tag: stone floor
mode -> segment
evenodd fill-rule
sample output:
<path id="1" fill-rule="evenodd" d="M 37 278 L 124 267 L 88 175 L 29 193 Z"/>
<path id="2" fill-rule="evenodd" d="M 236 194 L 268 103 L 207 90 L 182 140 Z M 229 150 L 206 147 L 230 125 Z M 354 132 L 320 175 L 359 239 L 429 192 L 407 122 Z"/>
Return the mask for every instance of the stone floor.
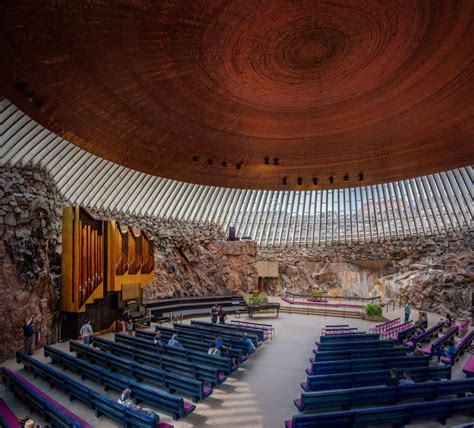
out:
<path id="1" fill-rule="evenodd" d="M 368 330 L 373 324 L 366 321 L 290 314 L 280 314 L 279 319 L 267 318 L 260 321 L 273 324 L 276 329 L 276 336 L 272 342 L 260 347 L 250 360 L 222 385 L 216 387 L 212 396 L 198 404 L 194 413 L 179 421 L 173 421 L 169 415 L 160 413 L 162 420 L 172 424 L 177 428 L 200 427 L 255 428 L 274 428 L 283 427 L 284 420 L 288 419 L 297 412 L 292 402 L 302 392 L 299 383 L 305 379 L 304 368 L 309 366 L 308 359 L 314 346 L 315 341 L 324 325 L 346 322 L 363 330 Z M 9 360 L 3 365 L 16 370 L 23 376 L 95 427 L 105 428 L 118 426 L 118 424 L 103 416 L 98 420 L 86 405 L 78 401 L 70 402 L 58 389 L 52 389 L 43 381 L 24 372 L 14 360 Z M 18 416 L 29 414 L 27 408 L 7 391 L 1 390 L 0 395 Z M 465 355 L 463 359 L 457 363 L 453 372 L 455 377 L 463 377 L 462 368 L 469 355 Z M 427 424 L 413 424 L 412 427 L 441 427 L 439 423 L 434 422 Z M 450 418 L 449 425 L 465 422 L 465 417 Z M 95 383 L 85 380 L 85 384 L 104 393 Z M 118 392 L 110 391 L 106 394 L 115 400 L 118 396 Z M 34 353 L 36 358 L 46 361 L 39 350 Z M 55 345 L 64 350 L 68 348 L 65 342 Z M 429 318 L 430 324 L 437 320 L 430 313 Z M 43 423 L 37 415 L 31 415 L 39 423 Z M 78 377 L 68 372 L 71 377 L 78 379 Z M 399 316 L 396 310 L 393 317 Z"/>

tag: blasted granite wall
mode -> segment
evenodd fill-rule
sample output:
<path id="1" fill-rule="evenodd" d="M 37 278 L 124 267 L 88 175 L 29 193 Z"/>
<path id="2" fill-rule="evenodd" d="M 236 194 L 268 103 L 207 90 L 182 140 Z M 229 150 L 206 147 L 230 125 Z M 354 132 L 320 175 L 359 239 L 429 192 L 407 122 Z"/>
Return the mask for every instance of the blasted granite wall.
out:
<path id="1" fill-rule="evenodd" d="M 59 304 L 61 261 L 61 218 L 64 201 L 47 175 L 40 170 L 31 168 L 0 167 L 0 344 L 0 361 L 12 356 L 22 345 L 22 325 L 25 318 L 33 316 L 38 334 L 38 345 L 57 339 L 56 323 L 59 312 Z"/>
<path id="2" fill-rule="evenodd" d="M 409 301 L 414 307 L 443 313 L 448 311 L 459 316 L 470 316 L 470 297 L 474 283 L 474 235 L 472 229 L 447 236 L 415 237 L 366 243 L 339 244 L 324 247 L 302 248 L 260 248 L 258 255 L 259 260 L 279 260 L 280 272 L 280 286 L 291 291 L 306 291 L 310 288 L 326 290 L 330 295 L 367 296 L 381 295 L 386 299 L 391 299 L 401 304 Z M 265 285 L 270 293 L 276 289 L 275 280 L 267 279 Z"/>

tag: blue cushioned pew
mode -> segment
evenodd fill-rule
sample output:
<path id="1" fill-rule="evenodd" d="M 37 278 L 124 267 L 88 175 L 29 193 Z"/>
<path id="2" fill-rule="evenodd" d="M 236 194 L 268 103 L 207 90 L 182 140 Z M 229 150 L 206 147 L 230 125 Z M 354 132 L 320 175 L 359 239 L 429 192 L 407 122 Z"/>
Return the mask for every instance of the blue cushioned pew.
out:
<path id="1" fill-rule="evenodd" d="M 334 408 L 348 409 L 359 406 L 371 405 L 392 404 L 414 399 L 426 399 L 424 400 L 436 399 L 443 396 L 455 395 L 462 396 L 466 393 L 470 393 L 474 392 L 474 378 L 472 379 L 455 380 L 447 381 L 425 382 L 407 385 L 391 386 L 376 386 L 341 390 L 310 392 L 302 393 L 300 398 L 293 401 L 299 411 L 303 412 L 309 410 L 313 411 Z"/>
<path id="2" fill-rule="evenodd" d="M 360 332 L 355 334 L 345 334 L 329 335 L 325 335 L 320 337 L 320 342 L 322 343 L 327 342 L 356 341 L 379 340 L 380 336 L 378 333 L 362 333 Z"/>
<path id="3" fill-rule="evenodd" d="M 13 412 L 12 412 L 3 399 L 0 399 L 0 426 L 2 426 L 6 428 L 19 428 L 20 424 L 18 419 Z"/>
<path id="4" fill-rule="evenodd" d="M 174 331 L 180 335 L 184 334 L 201 339 L 207 340 L 211 342 L 214 340 L 216 334 L 220 334 L 225 345 L 233 348 L 240 349 L 245 353 L 251 353 L 254 351 L 249 351 L 247 346 L 241 342 L 242 335 L 233 333 L 234 334 L 226 334 L 228 333 L 210 331 L 207 329 L 199 328 L 195 326 L 182 324 L 174 324 Z M 252 341 L 255 347 L 259 346 L 259 342 L 257 336 L 248 336 Z M 166 328 L 164 327 L 158 327 L 161 328 Z"/>
<path id="5" fill-rule="evenodd" d="M 262 342 L 267 340 L 267 336 L 264 330 L 254 329 L 246 327 L 240 327 L 236 325 L 226 324 L 214 324 L 210 322 L 207 322 L 195 320 L 191 320 L 191 326 L 197 326 L 209 330 L 219 332 L 223 334 L 229 334 L 233 333 L 242 337 L 243 333 L 247 333 L 249 336 L 257 336 L 258 340 Z"/>
<path id="6" fill-rule="evenodd" d="M 159 409 L 172 414 L 175 420 L 186 416 L 195 410 L 195 405 L 185 402 L 182 397 L 176 396 L 150 386 L 142 385 L 123 376 L 118 375 L 108 370 L 79 359 L 70 354 L 59 350 L 51 346 L 45 345 L 44 350 L 45 357 L 50 357 L 54 363 L 58 363 L 64 370 L 68 369 L 76 373 L 80 374 L 82 379 L 87 378 L 104 386 L 105 390 L 112 389 L 121 392 L 126 388 L 130 388 L 132 392 L 132 396 L 136 401 L 145 402 Z"/>
<path id="7" fill-rule="evenodd" d="M 230 358 L 214 355 L 209 355 L 207 352 L 182 349 L 165 345 L 159 347 L 148 339 L 137 336 L 131 336 L 119 333 L 115 333 L 115 342 L 141 349 L 165 355 L 171 356 L 178 359 L 183 359 L 198 364 L 202 364 L 216 368 L 223 373 L 228 374 L 232 373 L 238 369 L 238 366 L 233 366 Z"/>
<path id="8" fill-rule="evenodd" d="M 404 369 L 410 369 L 416 367 L 428 367 L 430 358 L 429 356 L 418 357 L 414 356 L 405 356 L 403 357 L 371 358 L 347 360 L 317 362 L 312 363 L 310 368 L 306 369 L 307 375 L 328 374 L 348 372 L 389 369 L 393 367 Z"/>
<path id="9" fill-rule="evenodd" d="M 370 349 L 377 350 L 383 348 L 388 348 L 396 346 L 396 342 L 390 339 L 385 340 L 374 340 L 360 341 L 351 341 L 349 344 L 347 341 L 327 342 L 320 343 L 316 342 L 318 345 L 314 352 L 321 351 L 337 351 L 349 349 Z"/>
<path id="10" fill-rule="evenodd" d="M 404 330 L 397 333 L 397 339 L 396 341 L 400 344 L 405 343 L 415 332 L 417 328 L 421 326 L 425 328 L 426 330 L 427 326 L 427 320 L 418 320 L 414 325 L 409 328 Z"/>
<path id="11" fill-rule="evenodd" d="M 108 350 L 125 358 L 157 367 L 167 371 L 173 372 L 197 379 L 203 382 L 208 382 L 212 385 L 217 385 L 222 383 L 227 379 L 226 375 L 222 374 L 216 367 L 208 365 L 194 363 L 181 358 L 176 358 L 173 356 L 158 353 L 157 351 L 147 351 L 149 350 L 129 346 L 122 343 L 111 341 L 98 337 L 93 337 L 92 345 Z"/>
<path id="12" fill-rule="evenodd" d="M 386 357 L 406 356 L 411 350 L 410 348 L 405 346 L 389 347 L 377 349 L 354 349 L 348 345 L 346 350 L 330 351 L 313 351 L 316 357 L 310 358 L 310 362 L 331 361 L 344 360 L 368 358 L 376 356 L 377 358 Z"/>
<path id="13" fill-rule="evenodd" d="M 152 416 L 145 415 L 138 411 L 129 409 L 78 382 L 45 364 L 44 364 L 21 352 L 17 352 L 16 355 L 17 362 L 23 364 L 26 370 L 32 372 L 35 376 L 39 376 L 52 386 L 54 386 L 65 392 L 69 396 L 70 400 L 79 399 L 95 410 L 96 417 L 100 417 L 103 414 L 122 423 L 126 427 L 157 427 L 155 426 L 169 427 L 168 424 L 159 425 L 159 416 L 156 414 Z"/>
<path id="14" fill-rule="evenodd" d="M 434 419 L 444 424 L 448 418 L 461 413 L 469 413 L 474 412 L 474 397 L 462 398 L 417 403 L 403 404 L 391 406 L 368 408 L 327 413 L 305 414 L 293 416 L 293 420 L 285 422 L 285 428 L 350 428 L 366 426 L 382 426 L 391 424 L 392 426 L 402 427 L 413 422 L 426 421 Z"/>
<path id="15" fill-rule="evenodd" d="M 82 344 L 78 342 L 70 341 L 70 351 L 76 352 L 78 356 L 93 364 L 97 364 L 108 368 L 113 371 L 118 371 L 134 378 L 138 381 L 146 380 L 151 383 L 161 386 L 170 391 L 176 391 L 191 397 L 195 402 L 206 398 L 213 392 L 212 388 L 204 386 L 201 381 L 171 372 L 166 371 L 152 366 L 146 365 L 117 356 L 108 352 L 104 352 Z"/>
<path id="16" fill-rule="evenodd" d="M 442 357 L 441 360 L 443 363 L 453 365 L 460 356 L 464 354 L 465 351 L 471 347 L 472 342 L 474 339 L 474 331 L 472 331 L 465 336 L 464 336 L 462 340 L 456 345 L 456 350 L 454 354 L 450 357 Z"/>
<path id="17" fill-rule="evenodd" d="M 35 411 L 55 427 L 88 428 L 93 428 L 93 427 L 40 390 L 21 376 L 6 368 L 2 368 L 1 371 L 3 384 L 7 387 L 31 409 Z M 8 417 L 3 421 L 0 417 L 0 421 L 5 423 L 6 426 L 19 427 L 19 422 L 14 415 L 5 415 Z"/>
<path id="18" fill-rule="evenodd" d="M 419 335 L 415 337 L 411 337 L 410 340 L 405 343 L 408 347 L 409 346 L 413 348 L 415 347 L 417 343 L 422 343 L 426 342 L 430 340 L 434 337 L 438 336 L 438 335 L 443 327 L 444 324 L 445 323 L 441 322 L 437 324 L 426 330 L 426 331 Z"/>
<path id="19" fill-rule="evenodd" d="M 445 346 L 449 341 L 454 339 L 454 336 L 458 334 L 459 328 L 460 327 L 456 326 L 448 329 L 448 331 L 442 336 L 437 338 L 433 343 L 428 345 L 423 348 L 423 352 L 431 356 L 435 355 L 439 349 Z"/>
<path id="20" fill-rule="evenodd" d="M 390 376 L 389 370 L 370 370 L 368 371 L 358 372 L 340 373 L 328 375 L 318 375 L 308 376 L 306 382 L 301 382 L 301 387 L 306 391 L 318 391 L 373 386 L 384 384 Z M 432 381 L 446 379 L 451 379 L 451 366 L 437 366 L 435 367 L 427 367 L 415 368 L 409 369 L 412 375 L 412 379 L 416 382 Z M 399 369 L 398 374 L 399 379 L 403 376 L 403 369 Z"/>
<path id="21" fill-rule="evenodd" d="M 212 342 L 211 340 L 205 340 L 199 339 L 192 337 L 187 336 L 183 334 L 184 335 L 179 335 L 179 340 L 186 349 L 199 351 L 204 352 L 208 352 L 210 346 Z M 241 363 L 245 362 L 249 358 L 241 351 L 243 350 L 233 348 L 231 351 L 232 355 L 236 360 L 237 362 Z M 147 339 L 152 342 L 155 336 L 154 332 L 143 330 L 137 330 L 135 334 L 137 338 L 138 337 Z M 160 328 L 161 339 L 166 342 L 170 339 L 173 333 L 175 333 L 174 330 L 170 329 L 172 331 L 162 330 Z"/>

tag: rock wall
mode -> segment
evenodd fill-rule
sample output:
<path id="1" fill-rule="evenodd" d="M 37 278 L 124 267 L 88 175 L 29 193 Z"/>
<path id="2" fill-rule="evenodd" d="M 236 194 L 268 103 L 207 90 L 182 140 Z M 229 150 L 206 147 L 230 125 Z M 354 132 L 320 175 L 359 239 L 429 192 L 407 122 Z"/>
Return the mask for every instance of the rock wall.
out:
<path id="1" fill-rule="evenodd" d="M 155 236 L 155 281 L 144 289 L 144 299 L 149 300 L 159 298 L 171 297 L 226 294 L 249 290 L 256 287 L 257 281 L 257 274 L 255 266 L 257 249 L 255 241 L 224 241 L 225 237 L 221 229 L 211 225 L 194 224 L 173 220 L 168 221 L 147 217 L 137 217 L 132 215 L 114 212 L 95 212 L 102 218 L 113 218 L 132 227 L 138 227 Z"/>
<path id="2" fill-rule="evenodd" d="M 474 235 L 471 229 L 448 236 L 417 237 L 366 243 L 339 244 L 325 247 L 301 248 L 263 248 L 259 250 L 258 260 L 275 260 L 279 262 L 281 287 L 293 291 L 307 291 L 309 287 L 325 290 L 331 295 L 368 296 L 382 295 L 385 299 L 392 299 L 403 305 L 408 300 L 415 308 L 430 310 L 442 313 L 448 311 L 459 316 L 470 316 L 470 296 L 474 282 Z M 275 280 L 267 279 L 265 283 L 270 294 L 275 288 Z"/>
<path id="3" fill-rule="evenodd" d="M 33 316 L 38 334 L 39 345 L 56 338 L 54 329 L 59 309 L 60 278 L 61 266 L 60 252 L 61 236 L 60 237 L 62 207 L 64 203 L 48 176 L 38 169 L 28 168 L 0 167 L 0 309 L 0 361 L 12 356 L 22 345 L 22 325 L 25 318 Z"/>

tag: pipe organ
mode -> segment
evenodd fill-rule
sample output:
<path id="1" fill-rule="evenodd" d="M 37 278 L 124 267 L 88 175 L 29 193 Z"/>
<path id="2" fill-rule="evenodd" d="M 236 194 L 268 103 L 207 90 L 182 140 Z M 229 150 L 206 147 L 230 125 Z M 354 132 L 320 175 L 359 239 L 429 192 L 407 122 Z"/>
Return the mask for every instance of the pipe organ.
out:
<path id="1" fill-rule="evenodd" d="M 85 312 L 86 305 L 105 298 L 108 293 L 117 293 L 120 300 L 139 299 L 141 295 L 141 289 L 146 285 L 152 282 L 154 278 L 154 250 L 153 239 L 141 230 L 122 225 L 113 220 L 104 221 L 96 219 L 87 209 L 77 206 L 63 208 L 62 275 L 61 306 L 64 312 L 74 313 Z"/>

